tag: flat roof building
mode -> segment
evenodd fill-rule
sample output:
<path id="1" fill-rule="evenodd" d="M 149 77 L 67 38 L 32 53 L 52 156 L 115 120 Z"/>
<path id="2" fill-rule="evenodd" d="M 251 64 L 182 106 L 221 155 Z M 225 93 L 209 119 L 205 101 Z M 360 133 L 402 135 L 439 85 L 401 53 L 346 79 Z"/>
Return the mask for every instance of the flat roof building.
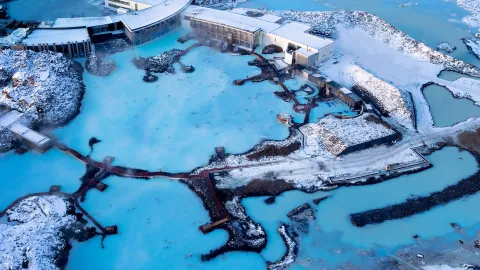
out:
<path id="1" fill-rule="evenodd" d="M 231 12 L 200 7 L 190 6 L 182 14 L 182 19 L 190 22 L 189 26 L 193 29 L 196 34 L 202 37 L 223 41 L 231 45 L 235 45 L 244 47 L 250 49 L 255 46 L 260 45 L 262 32 L 269 32 L 281 26 L 279 24 Z"/>
<path id="2" fill-rule="evenodd" d="M 10 127 L 10 131 L 12 131 L 20 141 L 29 147 L 41 153 L 45 152 L 51 148 L 53 143 L 51 139 L 24 126 L 20 124 L 15 123 Z"/>
<path id="3" fill-rule="evenodd" d="M 53 29 L 34 29 L 22 42 L 26 49 L 30 49 L 34 51 L 48 51 L 61 52 L 71 57 L 86 57 L 91 50 L 91 43 L 89 35 L 86 28 Z"/>

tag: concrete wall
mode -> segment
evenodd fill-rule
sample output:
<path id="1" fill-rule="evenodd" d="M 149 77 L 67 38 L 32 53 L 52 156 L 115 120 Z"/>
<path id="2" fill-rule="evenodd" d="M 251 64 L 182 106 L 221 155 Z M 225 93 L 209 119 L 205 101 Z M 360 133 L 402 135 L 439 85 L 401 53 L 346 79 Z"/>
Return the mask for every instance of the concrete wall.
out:
<path id="1" fill-rule="evenodd" d="M 333 43 L 329 45 L 323 48 L 322 48 L 318 51 L 318 55 L 317 64 L 325 61 L 333 57 L 334 55 L 335 43 Z"/>
<path id="2" fill-rule="evenodd" d="M 381 138 L 380 138 L 370 141 L 364 143 L 351 146 L 347 148 L 338 155 L 343 155 L 357 151 L 363 150 L 374 146 L 383 144 L 388 143 L 394 141 L 398 139 L 398 134 L 397 133 Z"/>

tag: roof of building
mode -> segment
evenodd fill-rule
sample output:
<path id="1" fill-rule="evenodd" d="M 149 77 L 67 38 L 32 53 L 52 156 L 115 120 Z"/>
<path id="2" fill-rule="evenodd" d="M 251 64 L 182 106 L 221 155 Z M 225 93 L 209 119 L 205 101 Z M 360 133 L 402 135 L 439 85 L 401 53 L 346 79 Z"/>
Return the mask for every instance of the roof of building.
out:
<path id="1" fill-rule="evenodd" d="M 261 20 L 274 23 L 279 23 L 282 21 L 282 17 L 276 16 L 277 15 L 266 14 L 259 12 L 254 12 L 250 10 L 242 8 L 237 8 L 230 10 L 230 12 L 255 18 Z"/>
<path id="2" fill-rule="evenodd" d="M 50 139 L 49 138 L 26 127 L 20 124 L 13 124 L 10 128 L 11 131 L 21 136 L 31 142 L 36 144 L 36 145 L 40 146 L 50 141 Z"/>
<path id="3" fill-rule="evenodd" d="M 31 34 L 29 34 L 27 38 L 22 41 L 23 44 L 28 45 L 36 45 L 40 43 L 49 44 L 54 44 L 52 43 L 58 44 L 70 42 L 70 43 L 75 42 L 82 42 L 90 39 L 86 28 L 78 28 L 76 29 L 39 29 L 33 30 Z"/>
<path id="4" fill-rule="evenodd" d="M 290 22 L 276 29 L 271 33 L 278 36 L 285 38 L 311 48 L 320 49 L 335 42 L 330 39 L 320 37 L 307 33 L 311 28 L 310 26 L 305 24 L 294 22 Z"/>
<path id="5" fill-rule="evenodd" d="M 162 0 L 157 4 L 149 8 L 121 15 L 120 16 L 121 20 L 127 28 L 133 31 L 153 24 L 162 21 L 171 17 L 178 13 L 184 9 L 189 5 L 192 0 Z"/>
<path id="6" fill-rule="evenodd" d="M 19 120 L 23 115 L 23 113 L 18 112 L 20 111 L 13 110 L 0 115 L 0 127 L 8 128 L 6 127 L 8 127 Z"/>
<path id="7" fill-rule="evenodd" d="M 341 90 L 340 91 L 347 95 L 350 94 L 352 94 L 351 90 L 348 89 L 344 87 L 343 87 L 339 89 Z"/>
<path id="8" fill-rule="evenodd" d="M 132 2 L 142 3 L 143 4 L 153 6 L 159 4 L 160 4 L 165 1 L 163 0 L 132 0 Z"/>
<path id="9" fill-rule="evenodd" d="M 271 32 L 282 25 L 275 23 L 258 19 L 259 18 L 245 16 L 235 13 L 207 8 L 191 6 L 186 9 L 184 14 L 191 17 L 206 21 L 212 22 L 234 28 L 250 32 L 254 32 L 260 30 L 267 32 Z"/>
<path id="10" fill-rule="evenodd" d="M 317 51 L 307 50 L 303 47 L 299 49 L 295 51 L 295 52 L 303 55 L 307 57 L 309 57 L 318 53 Z"/>
<path id="11" fill-rule="evenodd" d="M 103 17 L 88 17 L 66 18 L 60 18 L 56 19 L 51 27 L 54 28 L 65 28 L 86 27 L 90 27 L 103 25 L 107 25 L 113 23 L 111 17 L 109 16 L 105 16 Z"/>

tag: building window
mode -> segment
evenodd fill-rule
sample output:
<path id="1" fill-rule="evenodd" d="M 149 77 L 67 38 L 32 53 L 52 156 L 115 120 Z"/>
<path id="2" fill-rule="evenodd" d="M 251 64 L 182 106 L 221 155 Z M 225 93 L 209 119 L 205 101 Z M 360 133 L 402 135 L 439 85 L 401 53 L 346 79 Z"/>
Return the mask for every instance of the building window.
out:
<path id="1" fill-rule="evenodd" d="M 121 4 L 128 6 L 130 6 L 130 2 L 119 0 L 110 0 L 108 1 L 113 2 Z"/>

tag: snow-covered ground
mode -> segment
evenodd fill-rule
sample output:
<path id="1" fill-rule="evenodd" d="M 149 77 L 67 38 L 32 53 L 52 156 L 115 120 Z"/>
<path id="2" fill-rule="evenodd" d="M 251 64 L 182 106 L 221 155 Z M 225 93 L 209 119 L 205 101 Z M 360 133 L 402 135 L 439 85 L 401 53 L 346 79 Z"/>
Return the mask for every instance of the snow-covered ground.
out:
<path id="1" fill-rule="evenodd" d="M 447 53 L 451 53 L 456 50 L 456 47 L 453 45 L 447 42 L 443 42 L 438 45 L 437 45 L 436 49 L 440 51 L 445 51 Z"/>
<path id="2" fill-rule="evenodd" d="M 311 24 L 313 34 L 325 35 L 336 39 L 336 56 L 319 67 L 322 72 L 330 78 L 350 88 L 354 86 L 348 71 L 350 66 L 358 66 L 380 80 L 400 90 L 401 96 L 405 97 L 407 93 L 411 94 L 415 106 L 417 129 L 426 132 L 432 128 L 433 121 L 425 99 L 421 91 L 422 85 L 432 82 L 445 86 L 455 95 L 472 99 L 476 103 L 480 102 L 480 90 L 457 82 L 449 82 L 437 77 L 438 73 L 443 70 L 455 71 L 476 77 L 480 77 L 480 69 L 474 66 L 444 54 L 416 41 L 407 35 L 376 16 L 362 11 L 307 12 L 291 11 L 277 11 L 259 10 L 266 13 L 280 16 L 286 19 Z M 392 121 L 388 122 L 403 130 L 411 124 L 403 123 L 394 117 Z M 402 102 L 403 97 L 396 100 Z"/>
<path id="3" fill-rule="evenodd" d="M 350 79 L 351 83 L 356 89 L 359 92 L 373 101 L 375 105 L 383 111 L 387 112 L 389 116 L 399 123 L 408 128 L 412 128 L 415 117 L 412 100 L 408 92 L 403 91 L 377 78 L 363 69 L 357 66 L 347 66 L 344 71 Z"/>
<path id="4" fill-rule="evenodd" d="M 470 37 L 466 37 L 468 38 L 464 38 L 463 41 L 466 46 L 470 52 L 480 59 L 480 41 L 478 38 Z"/>
<path id="5" fill-rule="evenodd" d="M 9 222 L 5 224 L 0 224 L 0 269 L 19 269 L 23 268 L 34 269 L 58 269 L 55 263 L 61 253 L 67 244 L 63 236 L 62 229 L 76 222 L 75 216 L 68 214 L 68 208 L 70 203 L 59 197 L 53 196 L 45 197 L 31 197 L 22 201 L 16 206 L 7 212 Z"/>
<path id="6" fill-rule="evenodd" d="M 321 119 L 316 123 L 310 123 L 299 128 L 305 137 L 305 144 L 304 148 L 305 152 L 314 155 L 327 151 L 335 156 L 339 155 L 350 147 L 374 140 L 383 138 L 395 134 L 394 130 L 382 124 L 380 120 L 376 116 L 369 114 L 364 114 L 358 117 L 349 119 L 340 119 L 331 115 Z"/>
<path id="7" fill-rule="evenodd" d="M 11 46 L 16 44 L 23 40 L 28 34 L 29 29 L 27 28 L 19 28 L 15 30 L 14 30 L 11 34 L 5 37 L 0 38 L 0 46 Z"/>
<path id="8" fill-rule="evenodd" d="M 59 53 L 45 52 L 2 50 L 0 54 L 0 107 L 9 110 L 16 110 L 24 113 L 24 122 L 33 125 L 41 125 L 51 127 L 65 124 L 79 112 L 85 89 L 83 82 L 83 69 L 80 64 Z M 0 130 L 2 147 L 0 151 L 8 150 L 10 142 L 8 134 L 5 130 Z"/>
<path id="9" fill-rule="evenodd" d="M 462 21 L 467 24 L 471 26 L 476 28 L 480 27 L 480 1 L 476 0 L 457 0 L 457 5 L 471 13 L 471 15 L 463 18 Z"/>

